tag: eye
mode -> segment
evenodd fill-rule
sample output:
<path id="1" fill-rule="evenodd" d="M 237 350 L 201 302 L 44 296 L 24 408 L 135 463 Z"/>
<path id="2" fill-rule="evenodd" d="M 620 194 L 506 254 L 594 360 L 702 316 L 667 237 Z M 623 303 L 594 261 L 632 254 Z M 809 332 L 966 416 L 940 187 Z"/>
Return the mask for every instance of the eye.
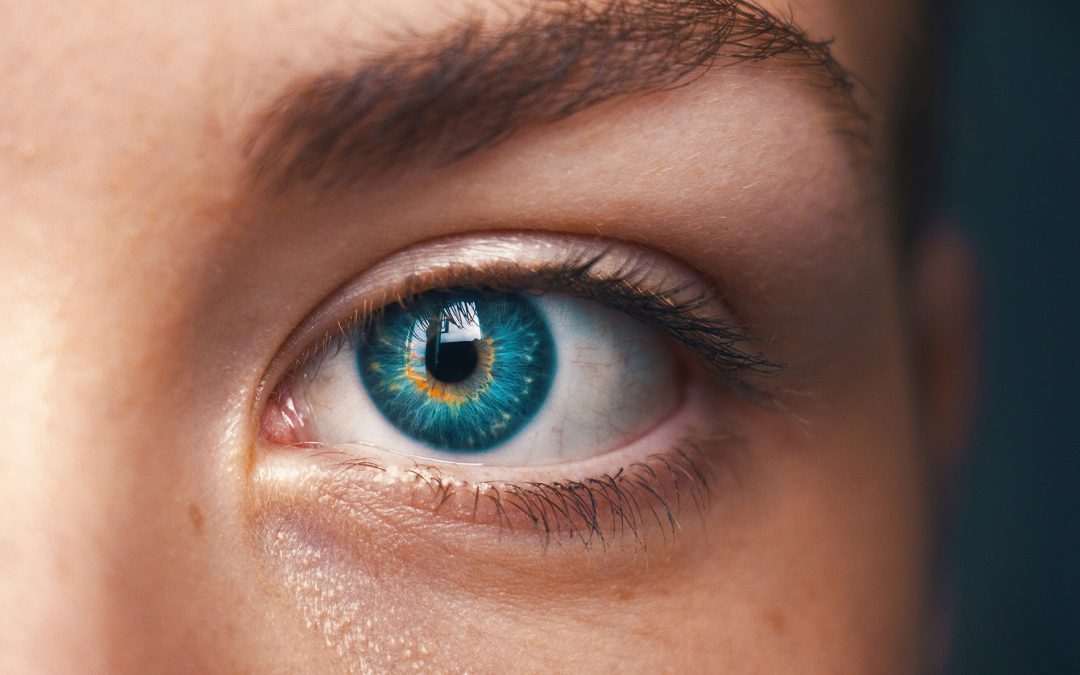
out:
<path id="1" fill-rule="evenodd" d="M 601 523 L 636 532 L 648 513 L 666 512 L 673 529 L 676 509 L 684 498 L 700 506 L 709 481 L 712 442 L 725 432 L 718 391 L 753 387 L 749 379 L 776 366 L 744 347 L 749 341 L 705 278 L 671 259 L 641 247 L 599 240 L 538 234 L 458 237 L 422 245 L 387 258 L 341 290 L 312 314 L 288 342 L 270 372 L 279 372 L 261 413 L 263 437 L 274 446 L 312 452 L 311 458 L 334 457 L 342 467 L 371 469 L 367 475 L 350 474 L 350 481 L 375 484 L 416 482 L 433 490 L 427 506 L 473 521 L 516 522 L 510 511 L 534 528 L 601 535 Z"/>
<path id="2" fill-rule="evenodd" d="M 477 462 L 507 466 L 554 463 L 587 458 L 615 449 L 647 430 L 672 411 L 679 398 L 682 382 L 671 344 L 659 329 L 593 301 L 556 294 L 537 295 L 447 288 L 425 293 L 404 305 L 390 305 L 357 329 L 349 342 L 321 364 L 319 372 L 294 391 L 294 401 L 307 410 L 311 438 L 333 445 L 368 444 L 423 459 Z"/>

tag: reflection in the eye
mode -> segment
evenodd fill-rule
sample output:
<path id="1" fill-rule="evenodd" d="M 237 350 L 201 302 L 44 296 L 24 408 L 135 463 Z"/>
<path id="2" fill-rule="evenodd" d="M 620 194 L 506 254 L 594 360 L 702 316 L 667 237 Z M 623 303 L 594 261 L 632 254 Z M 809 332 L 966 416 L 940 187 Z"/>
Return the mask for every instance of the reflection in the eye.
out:
<path id="1" fill-rule="evenodd" d="M 429 327 L 426 332 L 421 330 L 423 321 L 418 320 L 414 326 L 412 341 L 424 340 L 424 366 L 437 382 L 458 383 L 474 375 L 478 365 L 494 360 L 486 353 L 480 353 L 486 349 L 475 302 L 457 302 L 450 304 L 439 313 L 428 320 Z M 480 370 L 490 376 L 490 363 Z M 414 343 L 411 349 L 416 350 L 419 346 Z"/>

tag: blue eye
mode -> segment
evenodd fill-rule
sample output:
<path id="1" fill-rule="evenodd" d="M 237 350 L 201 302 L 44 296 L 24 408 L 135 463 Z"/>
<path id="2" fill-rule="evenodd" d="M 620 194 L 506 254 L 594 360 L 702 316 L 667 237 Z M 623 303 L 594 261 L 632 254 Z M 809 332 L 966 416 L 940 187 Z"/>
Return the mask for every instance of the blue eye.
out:
<path id="1" fill-rule="evenodd" d="M 465 290 L 428 292 L 414 299 L 407 307 L 389 306 L 365 332 L 356 351 L 356 365 L 362 382 L 375 407 L 396 429 L 437 450 L 465 453 L 485 451 L 504 443 L 528 424 L 542 408 L 556 373 L 555 343 L 543 315 L 526 295 L 507 293 L 488 293 Z"/>
<path id="2" fill-rule="evenodd" d="M 354 487 L 383 491 L 393 500 L 471 522 L 579 536 L 587 543 L 605 527 L 637 535 L 651 518 L 678 527 L 672 511 L 682 502 L 704 505 L 710 475 L 698 445 L 718 441 L 725 426 L 722 383 L 753 384 L 735 373 L 774 369 L 775 364 L 739 346 L 748 341 L 708 281 L 676 260 L 640 246 L 596 238 L 523 232 L 449 237 L 416 245 L 371 266 L 318 307 L 289 339 L 270 371 L 276 378 L 260 414 L 261 436 L 275 446 L 308 450 L 319 462 L 306 467 L 283 452 L 280 467 L 308 486 L 309 470 L 332 471 L 333 499 L 367 509 L 366 492 L 351 493 Z"/>
<path id="3" fill-rule="evenodd" d="M 622 447 L 648 432 L 680 405 L 684 383 L 682 371 L 664 334 L 625 313 L 592 301 L 565 295 L 444 289 L 413 296 L 404 306 L 391 304 L 370 315 L 343 346 L 319 361 L 318 370 L 292 384 L 290 398 L 302 415 L 307 440 L 338 446 L 352 444 L 429 460 L 504 466 L 549 465 L 588 458 Z"/>

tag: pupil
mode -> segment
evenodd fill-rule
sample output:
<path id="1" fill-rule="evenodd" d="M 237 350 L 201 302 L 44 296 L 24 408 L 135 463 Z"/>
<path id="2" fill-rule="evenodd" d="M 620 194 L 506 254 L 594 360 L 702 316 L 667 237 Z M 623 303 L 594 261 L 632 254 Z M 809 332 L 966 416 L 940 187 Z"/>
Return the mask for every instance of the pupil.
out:
<path id="1" fill-rule="evenodd" d="M 478 362 L 478 355 L 474 340 L 448 342 L 441 340 L 441 335 L 436 335 L 428 340 L 425 351 L 425 363 L 428 370 L 436 379 L 448 383 L 456 383 L 467 379 L 474 371 Z"/>

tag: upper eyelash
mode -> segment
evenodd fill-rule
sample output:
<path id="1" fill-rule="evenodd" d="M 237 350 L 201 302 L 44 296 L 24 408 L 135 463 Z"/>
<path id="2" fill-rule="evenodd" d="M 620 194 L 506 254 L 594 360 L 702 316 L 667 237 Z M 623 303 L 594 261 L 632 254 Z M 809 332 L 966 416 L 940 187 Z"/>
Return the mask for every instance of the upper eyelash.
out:
<path id="1" fill-rule="evenodd" d="M 614 275 L 597 279 L 588 277 L 589 271 L 604 259 L 605 252 L 576 263 L 570 263 L 560 271 L 564 279 L 576 280 L 591 291 L 594 299 L 607 301 L 637 319 L 660 326 L 687 347 L 709 360 L 710 365 L 723 375 L 745 370 L 767 372 L 779 369 L 781 365 L 766 358 L 761 352 L 753 353 L 737 347 L 752 341 L 742 329 L 725 318 L 708 316 L 700 312 L 709 304 L 709 295 L 702 289 L 695 290 L 691 281 L 672 285 L 653 291 L 643 292 L 640 288 L 649 269 L 627 263 Z M 689 297 L 679 298 L 688 292 L 693 293 Z"/>
<path id="2" fill-rule="evenodd" d="M 433 286 L 429 281 L 414 288 L 403 288 L 389 303 L 366 311 L 356 308 L 351 316 L 337 324 L 296 359 L 290 373 L 303 370 L 311 377 L 321 369 L 322 363 L 344 346 L 355 346 L 355 342 L 377 323 L 385 307 L 395 303 L 408 309 L 421 295 L 435 291 L 474 290 L 492 292 L 567 292 L 583 298 L 604 302 L 644 322 L 657 326 L 707 362 L 713 371 L 750 389 L 755 389 L 737 376 L 739 372 L 770 373 L 782 369 L 783 365 L 766 358 L 762 353 L 745 350 L 740 345 L 753 342 L 743 329 L 726 318 L 703 313 L 712 301 L 707 289 L 695 289 L 693 282 L 673 283 L 651 291 L 643 289 L 649 270 L 647 266 L 628 260 L 613 273 L 599 277 L 591 275 L 592 270 L 609 256 L 608 249 L 594 255 L 573 257 L 558 265 L 529 270 L 495 272 L 464 266 L 446 273 L 448 286 Z"/>

